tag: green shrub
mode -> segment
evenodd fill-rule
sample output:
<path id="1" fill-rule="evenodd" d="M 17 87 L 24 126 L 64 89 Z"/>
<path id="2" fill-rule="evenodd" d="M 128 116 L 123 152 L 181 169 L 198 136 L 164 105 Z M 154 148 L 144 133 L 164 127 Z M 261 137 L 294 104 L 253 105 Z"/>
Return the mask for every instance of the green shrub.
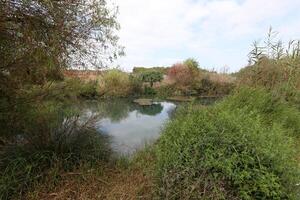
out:
<path id="1" fill-rule="evenodd" d="M 295 136 L 300 136 L 300 111 L 294 106 L 290 104 L 277 95 L 267 91 L 267 90 L 262 88 L 258 89 L 250 88 L 244 87 L 246 88 L 240 88 L 236 90 L 235 94 L 226 99 L 222 104 L 229 110 L 242 109 L 246 112 L 252 112 L 256 113 L 262 117 L 265 123 L 271 125 L 275 123 L 281 124 L 283 127 L 289 131 L 289 133 Z"/>
<path id="2" fill-rule="evenodd" d="M 161 137 L 156 148 L 159 194 L 162 199 L 295 199 L 299 198 L 299 186 L 296 186 L 299 182 L 300 175 L 298 166 L 295 160 L 296 157 L 292 139 L 288 136 L 282 124 L 273 122 L 269 124 L 265 122 L 265 117 L 254 109 L 247 108 L 236 106 L 233 99 L 238 97 L 231 97 L 223 103 L 218 104 L 214 107 L 197 109 L 194 107 L 184 109 L 168 124 Z M 232 107 L 227 105 L 232 103 Z M 244 101 L 241 105 L 245 105 Z"/>
<path id="3" fill-rule="evenodd" d="M 210 79 L 209 76 L 205 76 L 207 77 L 203 77 L 195 87 L 195 91 L 196 90 L 198 95 L 203 96 L 222 96 L 227 95 L 231 93 L 235 86 L 236 85 L 232 82 L 227 82 L 215 81 Z M 222 76 L 220 75 L 214 75 L 217 76 Z"/>
<path id="4" fill-rule="evenodd" d="M 157 93 L 155 89 L 151 87 L 145 86 L 144 91 L 144 95 L 149 96 L 153 96 L 157 94 L 155 93 Z"/>
<path id="5" fill-rule="evenodd" d="M 70 97 L 74 96 L 80 98 L 91 99 L 95 98 L 100 95 L 98 90 L 99 90 L 98 82 L 96 81 L 84 81 L 77 78 L 69 78 L 71 79 L 67 79 L 63 82 L 58 82 L 57 84 L 61 86 L 68 95 Z"/>
<path id="6" fill-rule="evenodd" d="M 161 86 L 157 88 L 157 96 L 159 96 L 161 98 L 165 98 L 173 96 L 176 90 L 175 86 L 173 85 L 161 85 Z"/>
<path id="7" fill-rule="evenodd" d="M 249 57 L 250 65 L 240 70 L 236 75 L 238 79 L 238 85 L 243 86 L 248 86 L 258 88 L 262 87 L 277 94 L 286 100 L 296 105 L 300 110 L 300 78 L 300 40 L 292 40 L 286 45 L 282 43 L 282 41 L 277 38 L 277 34 L 270 28 L 267 36 L 261 45 L 260 42 L 253 42 L 253 50 L 249 53 Z"/>
<path id="8" fill-rule="evenodd" d="M 81 85 L 79 93 L 80 96 L 84 98 L 88 98 L 89 99 L 94 98 L 98 95 L 97 88 L 97 81 L 89 81 L 91 82 L 87 82 Z"/>
<path id="9" fill-rule="evenodd" d="M 151 86 L 152 88 L 154 83 L 159 82 L 163 80 L 163 74 L 161 72 L 155 71 L 147 71 L 140 74 L 140 76 L 142 81 L 146 83 L 149 83 L 150 84 L 150 88 Z"/>
<path id="10" fill-rule="evenodd" d="M 130 81 L 129 76 L 128 74 L 119 70 L 113 69 L 115 70 L 111 70 L 104 74 L 103 79 L 104 84 L 103 86 L 104 96 L 109 97 L 126 97 L 130 95 L 131 89 L 131 85 Z"/>
<path id="11" fill-rule="evenodd" d="M 143 92 L 143 82 L 140 76 L 134 75 L 130 75 L 131 94 L 134 95 L 141 95 Z"/>
<path id="12" fill-rule="evenodd" d="M 182 63 L 185 65 L 189 67 L 190 68 L 194 69 L 198 69 L 199 67 L 199 62 L 193 58 L 189 58 L 187 59 Z"/>

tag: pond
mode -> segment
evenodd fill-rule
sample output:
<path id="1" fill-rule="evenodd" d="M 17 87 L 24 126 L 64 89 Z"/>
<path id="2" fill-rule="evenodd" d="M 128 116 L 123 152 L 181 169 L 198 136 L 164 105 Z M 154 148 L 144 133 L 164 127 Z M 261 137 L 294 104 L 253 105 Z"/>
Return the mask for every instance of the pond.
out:
<path id="1" fill-rule="evenodd" d="M 95 101 L 85 102 L 85 112 L 87 112 L 99 115 L 96 123 L 96 127 L 102 135 L 103 134 L 108 135 L 113 151 L 120 155 L 130 155 L 139 149 L 144 147 L 145 145 L 154 141 L 158 138 L 164 125 L 170 118 L 177 105 L 174 103 L 165 101 L 163 102 L 154 102 L 154 104 L 150 106 L 141 106 L 128 99 L 118 99 L 116 100 Z"/>
<path id="2" fill-rule="evenodd" d="M 100 134 L 107 135 L 113 151 L 119 155 L 130 155 L 150 143 L 158 139 L 165 124 L 170 119 L 176 108 L 185 103 L 175 103 L 171 101 L 154 102 L 154 104 L 150 106 L 142 106 L 133 102 L 133 99 L 116 99 L 112 100 L 88 101 L 82 103 L 83 112 L 89 116 L 92 115 L 97 115 L 96 127 Z M 210 105 L 219 99 L 212 98 L 205 98 L 196 100 L 194 103 L 205 105 Z"/>

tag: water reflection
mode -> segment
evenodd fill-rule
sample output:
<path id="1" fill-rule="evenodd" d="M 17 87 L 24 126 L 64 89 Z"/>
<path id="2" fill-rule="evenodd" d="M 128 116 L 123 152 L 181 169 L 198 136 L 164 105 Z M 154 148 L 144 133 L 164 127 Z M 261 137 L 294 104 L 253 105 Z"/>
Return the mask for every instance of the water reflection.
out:
<path id="1" fill-rule="evenodd" d="M 103 134 L 110 136 L 112 149 L 119 154 L 130 154 L 140 148 L 146 143 L 151 142 L 157 139 L 165 122 L 170 118 L 171 113 L 175 110 L 176 106 L 174 103 L 166 102 L 158 102 L 150 106 L 141 106 L 132 102 L 132 100 L 124 99 L 117 100 L 113 100 L 97 102 L 86 102 L 83 106 L 86 112 L 93 114 L 97 114 L 99 117 L 96 124 L 96 128 Z"/>
<path id="2" fill-rule="evenodd" d="M 155 116 L 161 113 L 163 109 L 163 107 L 161 103 L 155 103 L 155 104 L 148 106 L 136 106 L 136 110 L 137 109 L 139 113 L 146 115 Z"/>

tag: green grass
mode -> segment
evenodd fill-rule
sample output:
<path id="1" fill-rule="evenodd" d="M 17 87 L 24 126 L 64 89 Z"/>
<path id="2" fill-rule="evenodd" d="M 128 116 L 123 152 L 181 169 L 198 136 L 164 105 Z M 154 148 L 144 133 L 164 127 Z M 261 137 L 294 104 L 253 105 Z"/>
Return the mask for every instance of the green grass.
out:
<path id="1" fill-rule="evenodd" d="M 256 88 L 258 89 L 244 87 L 237 90 L 234 95 L 232 95 L 223 102 L 222 102 L 221 106 L 228 110 L 243 109 L 247 113 L 251 112 L 256 114 L 262 117 L 262 119 L 266 124 L 271 125 L 276 123 L 282 125 L 283 129 L 291 134 L 291 135 L 299 137 L 300 135 L 300 112 L 295 105 L 284 100 L 279 96 L 262 88 Z"/>
<path id="2" fill-rule="evenodd" d="M 291 116 L 282 116 L 286 121 L 277 120 L 278 115 L 281 116 L 283 111 L 295 112 L 294 108 L 290 107 L 286 104 L 276 103 L 269 105 L 269 94 L 259 91 L 246 90 L 245 90 L 212 107 L 206 108 L 196 108 L 190 107 L 179 112 L 175 118 L 168 124 L 163 133 L 156 148 L 157 161 L 156 165 L 157 173 L 158 195 L 163 199 L 299 199 L 299 186 L 295 185 L 299 183 L 299 167 L 296 160 L 296 152 L 294 138 L 289 136 L 289 133 L 296 134 L 296 121 L 290 120 Z M 253 94 L 253 98 L 244 95 L 258 92 L 262 97 Z M 252 105 L 240 99 L 248 100 L 253 100 Z M 287 125 L 289 130 L 286 130 Z"/>

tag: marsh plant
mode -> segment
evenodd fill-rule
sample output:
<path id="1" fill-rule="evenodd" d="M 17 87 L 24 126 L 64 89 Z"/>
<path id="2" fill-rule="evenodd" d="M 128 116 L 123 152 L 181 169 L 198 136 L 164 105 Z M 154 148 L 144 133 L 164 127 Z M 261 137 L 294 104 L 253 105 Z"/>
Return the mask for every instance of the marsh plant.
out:
<path id="1" fill-rule="evenodd" d="M 61 175 L 65 172 L 71 171 L 82 165 L 88 165 L 92 166 L 96 164 L 109 162 L 110 150 L 107 139 L 96 131 L 93 124 L 95 118 L 92 117 L 84 121 L 76 115 L 62 118 L 58 116 L 54 119 L 63 119 L 53 122 L 41 121 L 30 124 L 34 126 L 31 130 L 30 134 L 23 134 L 17 135 L 13 143 L 7 144 L 1 148 L 0 161 L 0 199 L 21 198 L 29 190 L 36 185 L 46 180 L 47 176 L 51 176 L 48 185 L 54 184 L 61 179 Z"/>
<path id="2" fill-rule="evenodd" d="M 270 27 L 266 37 L 263 41 L 264 42 L 256 41 L 253 44 L 253 48 L 249 54 L 249 62 L 250 66 L 251 64 L 259 62 L 263 57 L 268 58 L 274 60 L 279 60 L 284 58 L 295 59 L 299 58 L 300 54 L 300 41 L 298 40 L 291 40 L 285 45 L 283 41 L 279 39 L 278 38 L 278 32 L 275 31 Z"/>
<path id="3" fill-rule="evenodd" d="M 292 40 L 285 45 L 281 40 L 277 39 L 277 33 L 271 29 L 263 43 L 255 42 L 252 50 L 249 55 L 249 66 L 241 70 L 237 74 L 237 82 L 238 86 L 248 86 L 258 88 L 260 87 L 265 88 L 279 97 L 284 99 L 300 108 L 300 78 L 300 41 L 296 40 Z"/>

